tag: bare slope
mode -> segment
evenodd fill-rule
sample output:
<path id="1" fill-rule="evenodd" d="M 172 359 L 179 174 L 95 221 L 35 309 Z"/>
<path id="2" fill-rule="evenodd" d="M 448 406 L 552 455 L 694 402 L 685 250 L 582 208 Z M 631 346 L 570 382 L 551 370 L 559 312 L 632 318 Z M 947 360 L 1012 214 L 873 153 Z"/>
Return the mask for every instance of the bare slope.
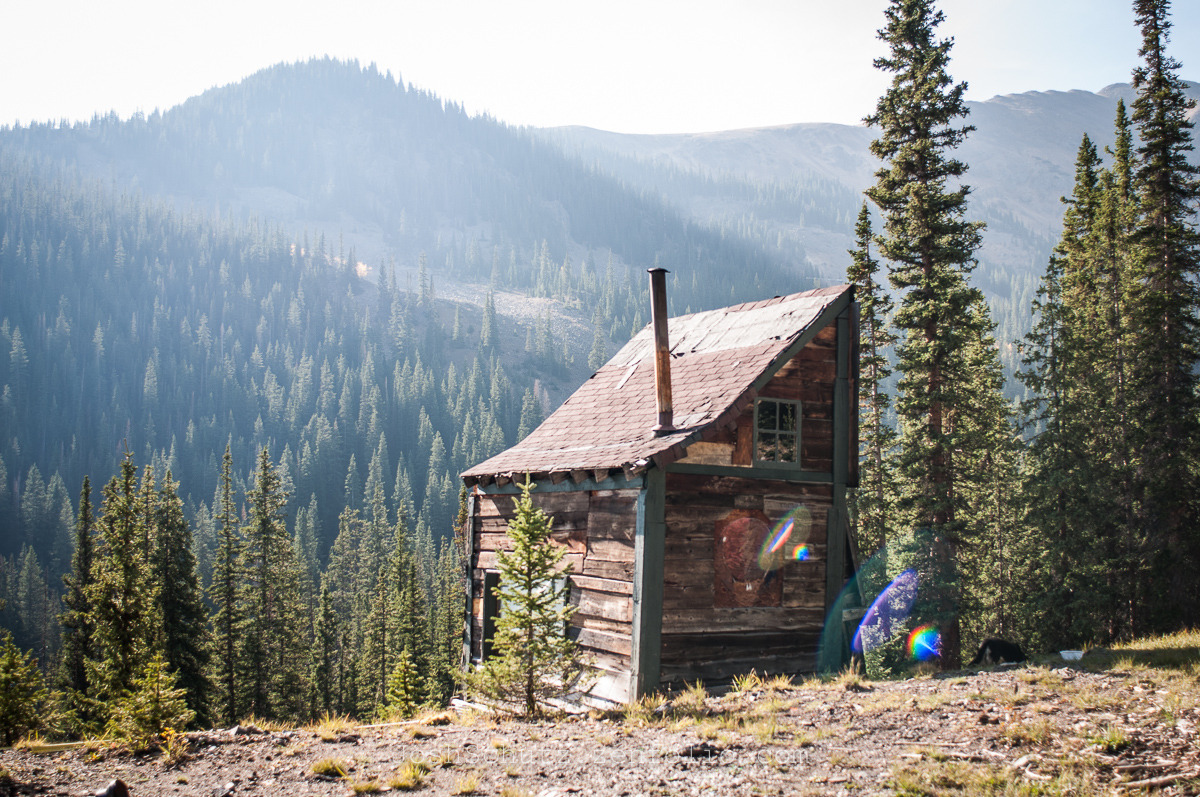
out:
<path id="1" fill-rule="evenodd" d="M 1180 636 L 1115 652 L 1093 652 L 1071 665 L 1045 658 L 1043 665 L 874 683 L 847 676 L 828 683 L 744 680 L 737 691 L 715 698 L 693 688 L 669 701 L 648 700 L 621 713 L 536 722 L 502 721 L 472 713 L 395 724 L 355 729 L 332 723 L 308 728 L 236 735 L 229 730 L 191 734 L 191 753 L 172 764 L 159 753 L 136 756 L 96 744 L 85 750 L 46 753 L 0 752 L 1 794 L 92 794 L 115 776 L 129 784 L 132 795 L 349 794 L 351 790 L 420 788 L 422 794 L 597 795 L 688 794 L 836 794 L 852 789 L 865 794 L 1113 794 L 1141 786 L 1165 789 L 1165 794 L 1192 794 L 1200 780 L 1200 687 L 1196 679 L 1200 648 L 1195 634 Z M 345 778 L 317 775 L 332 763 L 346 772 Z"/>

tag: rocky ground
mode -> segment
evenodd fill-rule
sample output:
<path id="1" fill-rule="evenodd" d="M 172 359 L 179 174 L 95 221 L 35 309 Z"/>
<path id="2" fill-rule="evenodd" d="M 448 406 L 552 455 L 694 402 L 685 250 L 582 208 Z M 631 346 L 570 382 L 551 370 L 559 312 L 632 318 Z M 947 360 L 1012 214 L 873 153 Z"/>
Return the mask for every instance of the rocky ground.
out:
<path id="1" fill-rule="evenodd" d="M 94 795 L 116 777 L 135 795 L 339 795 L 408 790 L 425 795 L 865 794 L 1105 794 L 1145 788 L 1168 794 L 1200 794 L 1200 668 L 1163 671 L 1125 661 L 1098 671 L 1086 667 L 1055 664 L 872 683 L 851 676 L 799 684 L 751 679 L 720 698 L 692 689 L 668 701 L 648 700 L 619 712 L 528 722 L 470 712 L 446 713 L 403 724 L 359 727 L 333 722 L 296 730 L 236 729 L 191 734 L 171 750 L 139 754 L 101 744 L 66 750 L 0 752 L 0 795 Z"/>

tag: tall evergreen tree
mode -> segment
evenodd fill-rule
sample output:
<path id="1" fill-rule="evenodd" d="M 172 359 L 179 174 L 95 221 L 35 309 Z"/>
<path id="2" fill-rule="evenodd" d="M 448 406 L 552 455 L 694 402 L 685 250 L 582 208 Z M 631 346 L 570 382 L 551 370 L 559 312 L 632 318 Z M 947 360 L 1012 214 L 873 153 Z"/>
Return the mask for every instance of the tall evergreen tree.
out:
<path id="1" fill-rule="evenodd" d="M 228 444 L 223 455 L 215 519 L 218 524 L 218 547 L 208 596 L 215 608 L 212 619 L 213 633 L 213 678 L 216 689 L 216 697 L 213 708 L 224 722 L 234 722 L 239 716 L 239 685 L 237 659 L 239 648 L 239 631 L 241 627 L 238 600 L 240 576 L 241 547 L 239 538 L 237 509 L 233 495 L 232 457 Z"/>
<path id="2" fill-rule="evenodd" d="M 305 620 L 299 592 L 299 569 L 285 524 L 284 511 L 288 496 L 284 493 L 268 451 L 265 447 L 260 453 L 254 485 L 246 497 L 249 505 L 249 523 L 245 529 L 242 556 L 242 585 L 239 597 L 241 623 L 239 667 L 245 696 L 244 707 L 259 717 L 298 716 L 308 693 L 304 680 L 307 674 Z"/>
<path id="3" fill-rule="evenodd" d="M 167 665 L 175 674 L 178 686 L 184 691 L 188 708 L 200 723 L 207 721 L 210 686 L 206 671 L 209 658 L 206 622 L 207 614 L 196 570 L 196 561 L 193 553 L 191 529 L 184 515 L 183 504 L 177 493 L 177 484 L 168 470 L 157 495 L 154 510 L 154 533 L 150 562 L 150 577 L 161 631 L 158 647 Z"/>
<path id="4" fill-rule="evenodd" d="M 71 562 L 71 571 L 63 577 L 66 592 L 63 598 L 64 610 L 59 620 L 64 630 L 61 680 L 81 728 L 94 730 L 95 712 L 88 702 L 91 696 L 86 661 L 94 657 L 93 644 L 94 627 L 89 592 L 92 579 L 94 552 L 94 519 L 92 515 L 90 480 L 85 476 L 82 484 L 75 535 L 75 544 Z"/>
<path id="5" fill-rule="evenodd" d="M 897 435 L 889 417 L 891 401 L 886 391 L 886 383 L 892 372 L 887 354 L 897 338 L 889 327 L 893 303 L 879 279 L 879 263 L 871 255 L 872 230 L 868 205 L 864 201 L 856 223 L 856 248 L 850 251 L 852 261 L 846 277 L 854 286 L 860 310 L 859 341 L 861 375 L 858 384 L 859 420 L 859 483 L 852 496 L 859 551 L 867 557 L 886 543 L 892 513 L 889 508 L 897 495 L 892 459 Z"/>
<path id="6" fill-rule="evenodd" d="M 94 572 L 89 591 L 94 627 L 94 656 L 87 662 L 89 684 L 95 687 L 97 696 L 111 704 L 132 688 L 135 678 L 145 665 L 151 653 L 152 621 L 152 596 L 146 562 L 144 517 L 139 511 L 136 470 L 131 453 L 127 453 L 116 476 L 104 487 Z"/>
<path id="7" fill-rule="evenodd" d="M 870 149 L 883 163 L 868 194 L 883 214 L 884 230 L 876 239 L 883 256 L 888 260 L 891 285 L 902 293 L 894 321 L 905 337 L 898 350 L 899 388 L 897 410 L 901 425 L 899 472 L 904 482 L 900 505 L 909 528 L 930 530 L 941 595 L 936 611 L 942 630 L 944 667 L 957 667 L 960 661 L 959 598 L 959 552 L 966 532 L 961 514 L 963 498 L 955 465 L 954 414 L 966 408 L 971 380 L 963 380 L 961 353 L 979 332 L 980 319 L 972 311 L 981 294 L 966 283 L 980 242 L 981 224 L 964 219 L 969 188 L 960 182 L 967 166 L 950 155 L 973 128 L 956 121 L 969 113 L 963 98 L 966 83 L 954 83 L 947 70 L 952 39 L 937 40 L 935 30 L 945 17 L 929 0 L 893 0 L 885 12 L 886 24 L 879 34 L 890 48 L 889 54 L 874 61 L 877 68 L 892 74 L 892 82 L 866 123 L 880 130 Z"/>
<path id="8" fill-rule="evenodd" d="M 1186 159 L 1193 148 L 1189 112 L 1195 104 L 1186 97 L 1184 82 L 1179 78 L 1180 63 L 1166 53 L 1171 25 L 1169 0 L 1135 0 L 1133 6 L 1143 39 L 1139 54 L 1144 62 L 1132 74 L 1136 94 L 1132 116 L 1140 139 L 1135 166 L 1139 215 L 1134 233 L 1136 278 L 1132 313 L 1138 352 L 1133 380 L 1134 400 L 1140 422 L 1138 438 L 1141 521 L 1147 537 L 1157 542 L 1159 554 L 1154 567 L 1155 580 L 1167 587 L 1154 592 L 1150 623 L 1161 629 L 1200 620 L 1200 598 L 1194 588 L 1194 575 L 1200 565 L 1200 531 L 1197 482 L 1200 468 L 1200 396 L 1197 391 L 1197 366 L 1200 361 L 1200 238 L 1195 215 L 1200 196 L 1200 170 Z"/>

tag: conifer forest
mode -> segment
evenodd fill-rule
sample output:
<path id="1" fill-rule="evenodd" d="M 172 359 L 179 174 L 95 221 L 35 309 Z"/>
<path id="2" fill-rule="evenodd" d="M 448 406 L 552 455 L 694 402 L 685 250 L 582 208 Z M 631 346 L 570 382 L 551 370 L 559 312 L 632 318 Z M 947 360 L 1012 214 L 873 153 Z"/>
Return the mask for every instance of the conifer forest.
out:
<path id="1" fill-rule="evenodd" d="M 0 673 L 26 691 L 5 721 L 64 739 L 117 731 L 135 735 L 152 709 L 170 727 L 231 725 L 251 717 L 300 723 L 326 715 L 393 717 L 447 702 L 461 686 L 465 493 L 458 473 L 518 442 L 650 319 L 645 269 L 669 268 L 671 316 L 851 281 L 860 306 L 859 483 L 851 499 L 858 562 L 879 561 L 882 583 L 911 567 L 929 584 L 921 611 L 940 630 L 943 667 L 957 667 L 982 637 L 1004 636 L 1037 651 L 1104 643 L 1200 625 L 1200 176 L 1194 146 L 1194 89 L 1171 54 L 1169 0 L 1133 0 L 1141 47 L 1129 104 L 1119 99 L 1110 126 L 1083 135 L 1052 237 L 974 204 L 970 170 L 959 149 L 975 128 L 933 0 L 891 0 L 878 32 L 887 50 L 874 64 L 891 82 L 866 121 L 873 177 L 864 194 L 816 175 L 781 184 L 570 148 L 564 138 L 478 116 L 371 67 L 325 59 L 275 67 L 153 115 L 0 127 Z M 806 259 L 802 238 L 778 232 L 789 213 L 854 241 L 832 276 Z M 1035 270 L 1004 270 L 983 254 L 990 227 L 1038 251 Z M 682 207 L 687 193 L 743 209 L 702 220 Z M 898 667 L 883 650 L 867 666 Z"/>

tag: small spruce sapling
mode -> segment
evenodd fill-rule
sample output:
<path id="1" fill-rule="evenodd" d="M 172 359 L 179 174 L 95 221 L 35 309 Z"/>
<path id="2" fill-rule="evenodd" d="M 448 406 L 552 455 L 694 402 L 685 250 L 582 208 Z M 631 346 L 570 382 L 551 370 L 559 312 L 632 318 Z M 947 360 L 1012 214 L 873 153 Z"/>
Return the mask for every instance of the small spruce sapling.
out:
<path id="1" fill-rule="evenodd" d="M 552 518 L 535 506 L 531 495 L 534 485 L 527 480 L 521 487 L 521 498 L 515 499 L 516 511 L 507 532 L 514 549 L 510 552 L 498 552 L 500 614 L 497 619 L 494 640 L 495 655 L 466 677 L 468 689 L 517 712 L 534 716 L 540 713 L 542 704 L 551 699 L 561 698 L 577 690 L 587 666 L 576 641 L 568 636 L 567 629 L 575 610 L 569 603 L 571 566 L 562 566 L 563 551 L 550 540 Z"/>

